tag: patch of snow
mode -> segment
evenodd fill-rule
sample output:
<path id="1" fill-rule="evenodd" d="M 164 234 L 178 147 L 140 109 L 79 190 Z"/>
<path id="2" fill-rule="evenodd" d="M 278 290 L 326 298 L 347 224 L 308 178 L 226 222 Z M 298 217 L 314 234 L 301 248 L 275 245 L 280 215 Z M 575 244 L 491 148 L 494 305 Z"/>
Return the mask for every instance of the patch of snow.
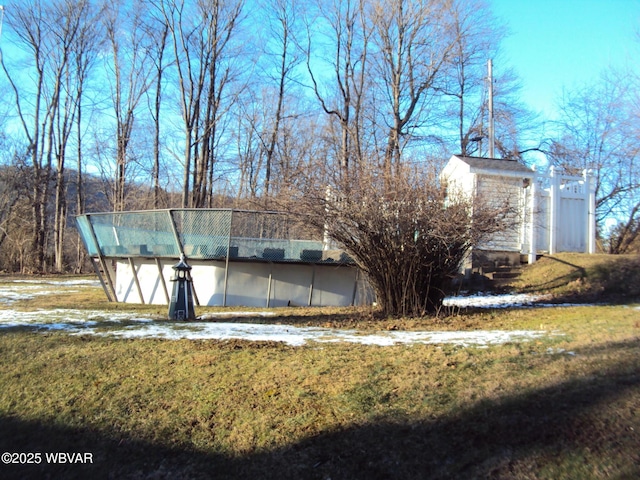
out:
<path id="1" fill-rule="evenodd" d="M 114 323 L 120 323 L 125 321 L 143 323 L 152 322 L 152 318 L 141 318 L 128 313 L 119 312 L 115 313 L 103 311 L 98 311 L 74 309 L 61 309 L 26 311 L 5 310 L 0 309 L 0 328 L 25 327 L 35 328 L 39 330 L 63 330 L 71 332 L 78 332 L 89 327 L 97 326 L 106 321 Z"/>
<path id="2" fill-rule="evenodd" d="M 54 295 L 60 293 L 54 287 L 65 288 L 65 292 L 72 293 L 80 291 L 73 289 L 68 289 L 65 287 L 85 287 L 89 286 L 93 287 L 101 284 L 96 280 L 81 279 L 77 280 L 33 280 L 29 280 L 16 280 L 0 285 L 0 303 L 11 304 L 21 300 L 30 300 L 37 296 Z"/>
<path id="3" fill-rule="evenodd" d="M 446 297 L 442 304 L 446 306 L 452 306 L 462 308 L 511 308 L 540 307 L 562 307 L 585 306 L 592 306 L 596 304 L 578 303 L 552 303 L 544 302 L 552 299 L 551 295 L 537 295 L 522 293 L 520 294 L 499 294 L 495 295 L 489 294 L 463 295 L 451 297 Z"/>
<path id="4" fill-rule="evenodd" d="M 191 340 L 212 339 L 220 340 L 239 339 L 251 341 L 270 341 L 281 342 L 294 346 L 301 346 L 309 342 L 328 343 L 346 342 L 367 345 L 389 346 L 400 344 L 453 344 L 463 346 L 482 346 L 512 342 L 520 342 L 542 337 L 548 333 L 541 331 L 503 331 L 431 332 L 387 331 L 372 334 L 355 331 L 317 327 L 300 327 L 277 324 L 254 324 L 219 322 L 187 322 L 155 321 L 151 318 L 138 316 L 130 313 L 65 309 L 54 309 L 25 312 L 10 310 L 0 310 L 0 328 L 21 327 L 35 328 L 39 331 L 64 331 L 72 335 L 82 335 L 86 334 L 118 337 L 123 338 L 142 338 L 187 339 Z M 244 316 L 263 312 L 223 312 L 230 316 Z"/>
<path id="5" fill-rule="evenodd" d="M 471 307 L 480 308 L 507 308 L 529 306 L 536 304 L 550 297 L 549 296 L 525 294 L 511 294 L 489 295 L 478 294 L 476 295 L 449 297 L 445 298 L 443 304 L 446 306 L 453 306 L 463 308 Z"/>
<path id="6" fill-rule="evenodd" d="M 16 287 L 4 286 L 0 288 L 0 302 L 6 304 L 11 304 L 21 300 L 28 300 L 34 298 L 35 296 L 50 295 L 55 294 L 55 291 L 44 289 L 38 286 L 22 286 Z"/>
<path id="7" fill-rule="evenodd" d="M 174 322 L 163 320 L 159 321 L 149 317 L 142 317 L 134 313 L 68 309 L 39 310 L 27 312 L 0 308 L 0 329 L 15 327 L 26 327 L 46 332 L 51 330 L 62 331 L 75 335 L 87 334 L 116 336 L 122 338 L 213 339 L 221 340 L 238 339 L 253 341 L 275 341 L 297 346 L 311 342 L 326 343 L 347 342 L 365 345 L 389 346 L 399 344 L 446 344 L 483 346 L 511 342 L 520 342 L 542 337 L 550 333 L 542 331 L 503 331 L 423 332 L 389 331 L 372 333 L 316 327 L 302 327 L 274 324 L 252 324 L 219 322 L 215 319 L 277 316 L 275 311 L 223 311 L 204 314 L 197 322 Z M 0 285 L 0 303 L 10 304 L 15 301 L 41 295 L 58 294 L 50 286 L 98 286 L 98 280 L 17 280 L 9 284 Z M 526 294 L 508 294 L 504 295 L 476 295 L 445 298 L 445 305 L 463 307 L 498 308 L 539 305 L 546 297 Z M 210 322 L 201 320 L 215 320 Z"/>
<path id="8" fill-rule="evenodd" d="M 573 351 L 566 351 L 565 349 L 561 348 L 548 348 L 546 353 L 551 355 L 554 354 L 565 354 L 570 356 L 574 356 L 577 354 Z"/>
<path id="9" fill-rule="evenodd" d="M 140 327 L 130 327 L 120 330 L 113 330 L 105 332 L 85 332 L 106 336 L 116 336 L 122 338 L 159 338 L 173 340 L 183 339 L 192 340 L 201 340 L 208 339 L 223 340 L 238 339 L 250 341 L 268 341 L 281 342 L 294 346 L 300 346 L 305 344 L 307 340 L 298 327 L 290 327 L 282 325 L 249 324 L 231 323 L 213 323 L 201 322 L 175 323 L 160 322 Z"/>
<path id="10" fill-rule="evenodd" d="M 95 287 L 100 286 L 99 280 L 83 279 L 60 280 L 48 279 L 29 279 L 25 280 L 12 280 L 12 283 L 24 284 L 23 283 L 40 285 L 43 284 L 47 285 L 70 286 L 88 286 Z"/>
<path id="11" fill-rule="evenodd" d="M 187 339 L 191 340 L 212 339 L 220 340 L 239 339 L 251 341 L 269 341 L 282 342 L 292 346 L 301 346 L 308 342 L 329 343 L 355 343 L 365 345 L 388 346 L 400 344 L 453 344 L 462 346 L 499 344 L 509 342 L 530 340 L 545 335 L 544 331 L 482 331 L 460 332 L 381 332 L 373 334 L 360 333 L 354 330 L 344 330 L 315 327 L 298 327 L 283 325 L 190 322 L 185 324 L 165 323 L 157 323 L 140 327 L 104 332 L 95 332 L 95 334 L 125 338 L 144 338 Z"/>
<path id="12" fill-rule="evenodd" d="M 272 317 L 276 315 L 276 312 L 272 311 L 228 311 L 222 311 L 220 312 L 212 312 L 201 315 L 199 318 L 203 320 L 222 318 L 228 318 L 251 317 Z"/>

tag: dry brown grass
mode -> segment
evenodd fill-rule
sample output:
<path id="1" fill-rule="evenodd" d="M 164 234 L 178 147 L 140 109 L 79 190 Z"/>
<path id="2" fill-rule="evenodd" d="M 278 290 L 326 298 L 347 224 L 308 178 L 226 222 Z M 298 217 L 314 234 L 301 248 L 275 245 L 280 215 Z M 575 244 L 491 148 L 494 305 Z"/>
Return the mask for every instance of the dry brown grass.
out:
<path id="1" fill-rule="evenodd" d="M 423 345 L 383 348 L 340 344 L 292 348 L 275 343 L 197 341 L 123 340 L 14 332 L 0 334 L 0 419 L 4 451 L 90 451 L 97 464 L 88 466 L 2 468 L 4 478 L 38 478 L 44 475 L 80 477 L 108 472 L 114 478 L 477 478 L 609 478 L 610 474 L 638 473 L 640 362 L 638 358 L 638 310 L 626 316 L 620 307 L 594 311 L 586 321 L 587 308 L 572 310 L 563 320 L 567 334 L 526 343 L 481 348 Z M 561 318 L 551 315 L 537 320 L 552 326 Z M 517 319 L 511 319 L 513 327 L 524 327 Z"/>
<path id="2" fill-rule="evenodd" d="M 591 302 L 595 301 L 620 302 L 640 301 L 640 255 L 592 255 L 569 253 L 565 253 L 552 256 L 545 256 L 532 265 L 525 267 L 520 278 L 512 283 L 511 287 L 518 291 L 536 293 L 550 293 L 554 295 L 557 301 L 568 301 Z"/>
<path id="3" fill-rule="evenodd" d="M 368 309 L 283 309 L 275 322 L 335 326 L 368 330 L 393 329 L 534 329 L 549 332 L 536 341 L 490 346 L 486 348 L 433 345 L 378 347 L 347 344 L 310 344 L 304 347 L 289 347 L 276 342 L 131 340 L 54 333 L 44 334 L 17 328 L 0 330 L 0 450 L 16 452 L 92 452 L 94 465 L 0 465 L 1 478 L 185 478 L 317 479 L 582 478 L 637 478 L 640 474 L 640 308 L 635 305 L 617 305 L 473 311 L 447 317 L 404 320 L 379 318 Z M 58 303 L 78 307 L 79 298 L 85 298 L 90 309 L 98 306 L 88 298 L 60 292 Z M 42 298 L 18 306 L 35 309 Z"/>

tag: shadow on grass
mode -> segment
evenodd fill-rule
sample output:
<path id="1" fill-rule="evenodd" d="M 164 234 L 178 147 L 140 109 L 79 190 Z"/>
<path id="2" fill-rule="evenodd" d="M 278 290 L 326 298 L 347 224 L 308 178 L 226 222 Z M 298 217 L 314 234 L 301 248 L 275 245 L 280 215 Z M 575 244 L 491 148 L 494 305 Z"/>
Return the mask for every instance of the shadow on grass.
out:
<path id="1" fill-rule="evenodd" d="M 91 452 L 94 463 L 89 465 L 69 464 L 58 465 L 46 464 L 13 466 L 0 465 L 0 478 L 116 478 L 157 479 L 235 478 L 258 479 L 396 479 L 503 478 L 539 478 L 540 469 L 547 469 L 546 477 L 581 478 L 640 478 L 640 417 L 630 409 L 637 408 L 640 394 L 640 371 L 637 358 L 638 340 L 594 347 L 593 354 L 602 349 L 615 350 L 618 355 L 615 365 L 598 365 L 578 379 L 509 397 L 483 400 L 453 416 L 413 421 L 396 414 L 362 425 L 351 425 L 339 431 L 326 432 L 293 443 L 284 448 L 254 453 L 239 458 L 137 440 L 122 432 L 108 432 L 79 427 L 73 428 L 0 415 L 0 450 L 12 452 Z M 601 463 L 603 473 L 596 474 Z"/>
<path id="2" fill-rule="evenodd" d="M 569 262 L 557 257 L 551 256 L 547 256 L 545 260 L 559 263 L 567 266 L 573 269 L 567 274 L 560 276 L 556 276 L 546 277 L 544 282 L 533 285 L 529 285 L 522 291 L 529 293 L 535 293 L 547 291 L 580 279 L 587 278 L 587 270 L 583 267 Z"/>
<path id="3" fill-rule="evenodd" d="M 610 255 L 606 261 L 594 262 L 586 267 L 572 263 L 556 256 L 545 257 L 546 262 L 555 262 L 566 266 L 571 269 L 568 273 L 558 276 L 550 276 L 544 281 L 529 285 L 521 289 L 525 293 L 555 292 L 553 303 L 586 303 L 601 302 L 624 304 L 640 300 L 640 256 L 616 256 Z"/>

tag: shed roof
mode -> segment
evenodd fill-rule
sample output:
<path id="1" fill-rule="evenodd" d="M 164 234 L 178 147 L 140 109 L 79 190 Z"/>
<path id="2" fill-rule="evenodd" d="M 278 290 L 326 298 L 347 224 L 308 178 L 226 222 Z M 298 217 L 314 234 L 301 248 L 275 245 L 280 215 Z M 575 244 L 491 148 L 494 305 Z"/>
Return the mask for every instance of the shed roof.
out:
<path id="1" fill-rule="evenodd" d="M 533 175 L 534 171 L 528 167 L 514 160 L 508 159 L 500 159 L 454 155 L 454 157 L 470 166 L 472 171 L 500 171 Z"/>

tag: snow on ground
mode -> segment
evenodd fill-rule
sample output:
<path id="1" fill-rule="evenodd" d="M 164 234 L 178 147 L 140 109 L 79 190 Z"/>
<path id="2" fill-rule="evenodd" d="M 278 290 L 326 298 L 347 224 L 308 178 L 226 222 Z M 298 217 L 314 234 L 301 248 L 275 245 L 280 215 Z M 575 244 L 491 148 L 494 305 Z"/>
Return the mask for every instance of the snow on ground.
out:
<path id="1" fill-rule="evenodd" d="M 484 308 L 510 308 L 536 305 L 545 300 L 549 300 L 549 296 L 527 294 L 522 292 L 521 294 L 484 295 L 480 294 L 464 296 L 447 297 L 443 302 L 445 306 L 451 306 L 463 308 L 467 307 Z"/>
<path id="2" fill-rule="evenodd" d="M 578 303 L 551 303 L 552 295 L 536 295 L 524 293 L 516 294 L 480 294 L 472 295 L 463 295 L 445 298 L 443 302 L 445 306 L 464 308 L 502 308 L 553 307 L 586 306 L 596 304 Z"/>
<path id="3" fill-rule="evenodd" d="M 276 341 L 299 347 L 309 342 L 330 343 L 346 342 L 367 345 L 389 346 L 399 344 L 456 344 L 461 346 L 498 344 L 515 341 L 525 341 L 543 336 L 547 332 L 539 331 L 483 331 L 461 332 L 380 332 L 375 334 L 361 333 L 354 330 L 345 330 L 314 327 L 296 327 L 285 325 L 246 324 L 236 323 L 209 323 L 198 322 L 181 325 L 157 323 L 136 328 L 105 333 L 105 335 L 112 335 L 125 338 L 138 338 L 195 339 L 216 339 L 220 340 L 239 339 L 254 341 Z"/>
<path id="4" fill-rule="evenodd" d="M 201 339 L 241 339 L 253 341 L 275 341 L 297 346 L 311 342 L 328 343 L 347 342 L 368 345 L 389 346 L 399 344 L 454 344 L 464 346 L 479 346 L 532 340 L 550 334 L 543 331 L 481 331 L 429 332 L 387 331 L 372 333 L 316 327 L 300 327 L 276 324 L 232 323 L 220 321 L 226 318 L 271 317 L 277 314 L 272 311 L 230 311 L 207 313 L 196 322 L 178 322 L 159 320 L 130 313 L 68 309 L 25 311 L 0 309 L 0 331 L 14 327 L 30 328 L 40 332 L 63 331 L 73 335 L 97 335 L 124 338 Z M 0 304 L 8 305 L 17 300 L 58 293 L 57 289 L 70 287 L 97 286 L 99 282 L 90 280 L 70 281 L 43 280 L 39 281 L 24 280 L 0 285 Z M 461 307 L 498 308 L 532 306 L 545 297 L 524 294 L 450 297 L 445 300 L 445 305 Z"/>
<path id="5" fill-rule="evenodd" d="M 30 280 L 14 280 L 10 283 L 0 284 L 0 304 L 11 304 L 20 300 L 27 300 L 32 299 L 37 296 L 50 295 L 59 293 L 60 288 L 64 288 L 64 291 L 71 293 L 79 291 L 75 288 L 92 287 L 101 286 L 98 280 L 79 279 L 77 280 Z M 76 287 L 71 289 L 67 287 Z"/>
<path id="6" fill-rule="evenodd" d="M 65 330 L 71 333 L 78 332 L 88 328 L 102 324 L 117 325 L 125 322 L 148 323 L 154 319 L 132 315 L 131 313 L 119 312 L 111 312 L 95 310 L 67 309 L 59 309 L 27 311 L 6 310 L 0 309 L 0 330 L 13 327 L 28 327 L 43 331 L 54 330 Z"/>
<path id="7" fill-rule="evenodd" d="M 47 285 L 66 286 L 94 286 L 92 287 L 100 286 L 99 280 L 85 279 L 56 280 L 52 279 L 43 279 L 39 280 L 35 279 L 29 279 L 21 280 L 17 279 L 12 281 L 12 283 L 23 284 Z"/>
<path id="8" fill-rule="evenodd" d="M 355 330 L 346 330 L 316 327 L 298 327 L 289 325 L 216 322 L 177 322 L 151 319 L 130 314 L 93 311 L 56 309 L 25 312 L 10 310 L 0 310 L 0 330 L 13 327 L 27 327 L 41 332 L 64 331 L 72 335 L 89 335 L 112 336 L 122 338 L 159 338 L 172 340 L 183 339 L 195 340 L 208 339 L 224 340 L 237 339 L 252 341 L 270 341 L 281 342 L 294 346 L 300 346 L 309 342 L 330 343 L 348 342 L 369 345 L 389 346 L 399 344 L 454 344 L 464 346 L 480 346 L 530 340 L 544 336 L 548 332 L 540 331 L 503 331 L 431 332 L 387 331 L 375 333 L 361 333 Z M 249 312 L 234 312 L 240 317 Z"/>
<path id="9" fill-rule="evenodd" d="M 198 319 L 205 320 L 209 320 L 221 318 L 233 318 L 248 317 L 252 318 L 259 317 L 271 317 L 276 316 L 276 312 L 272 311 L 221 311 L 219 312 L 212 312 L 201 315 Z"/>

